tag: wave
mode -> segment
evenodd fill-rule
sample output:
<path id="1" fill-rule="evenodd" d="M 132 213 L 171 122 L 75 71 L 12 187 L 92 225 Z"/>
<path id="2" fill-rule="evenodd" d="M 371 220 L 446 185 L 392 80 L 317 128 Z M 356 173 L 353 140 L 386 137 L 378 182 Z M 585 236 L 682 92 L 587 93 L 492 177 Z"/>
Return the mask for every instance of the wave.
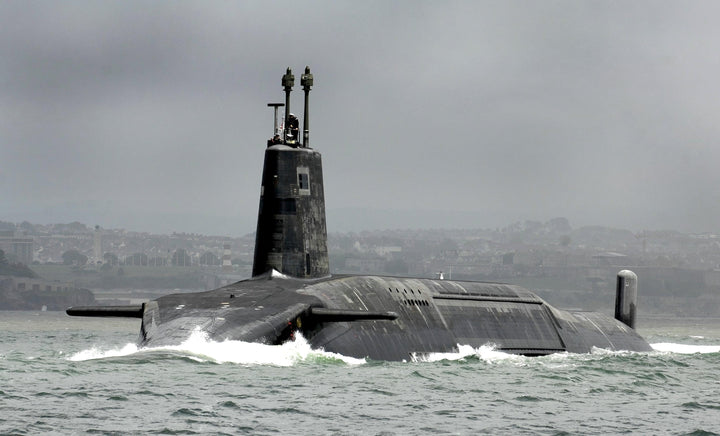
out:
<path id="1" fill-rule="evenodd" d="M 412 362 L 426 362 L 455 361 L 471 359 L 478 359 L 487 363 L 501 363 L 522 364 L 540 359 L 546 362 L 561 363 L 566 360 L 579 358 L 583 360 L 590 358 L 610 356 L 625 356 L 637 354 L 647 354 L 643 352 L 636 352 L 624 350 L 611 350 L 593 347 L 590 353 L 584 354 L 564 353 L 556 353 L 540 357 L 529 357 L 521 355 L 512 354 L 498 350 L 494 344 L 487 344 L 477 348 L 467 345 L 458 345 L 458 352 L 416 354 L 412 356 Z M 676 343 L 654 343 L 650 344 L 654 351 L 649 353 L 701 354 L 720 353 L 720 345 L 695 345 Z"/>
<path id="2" fill-rule="evenodd" d="M 458 345 L 458 352 L 434 353 L 430 353 L 413 356 L 413 361 L 420 362 L 456 361 L 466 359 L 478 359 L 487 363 L 498 363 L 502 362 L 520 364 L 541 360 L 545 362 L 560 363 L 569 359 L 576 358 L 585 359 L 600 356 L 624 356 L 638 353 L 625 350 L 611 350 L 593 347 L 589 353 L 579 353 L 559 352 L 537 357 L 531 357 L 523 355 L 514 354 L 498 350 L 496 345 L 491 343 L 475 348 L 469 345 Z"/>
<path id="3" fill-rule="evenodd" d="M 120 357 L 130 355 L 138 352 L 138 348 L 135 344 L 129 343 L 121 348 L 116 349 L 104 350 L 98 347 L 93 347 L 89 349 L 78 352 L 67 358 L 67 360 L 74 361 L 81 361 L 106 358 Z"/>
<path id="4" fill-rule="evenodd" d="M 524 359 L 524 356 L 506 353 L 507 352 L 498 351 L 496 345 L 489 343 L 474 349 L 471 345 L 462 345 L 458 344 L 458 351 L 454 352 L 422 353 L 424 354 L 416 353 L 411 356 L 412 362 L 428 362 L 451 361 L 456 361 L 471 358 L 476 358 L 489 363 L 501 361 L 516 361 Z"/>
<path id="5" fill-rule="evenodd" d="M 652 343 L 651 346 L 655 351 L 672 353 L 683 354 L 703 354 L 716 353 L 720 352 L 720 345 L 695 345 L 675 343 Z"/>
<path id="6" fill-rule="evenodd" d="M 141 348 L 131 342 L 118 348 L 104 349 L 100 347 L 93 347 L 77 352 L 66 359 L 72 361 L 82 361 L 155 354 L 167 352 L 178 353 L 185 357 L 198 362 L 229 363 L 252 365 L 292 366 L 304 362 L 336 362 L 352 365 L 366 364 L 366 359 L 360 359 L 312 348 L 306 339 L 301 334 L 297 334 L 295 341 L 289 341 L 281 345 L 269 345 L 239 341 L 227 340 L 219 342 L 208 339 L 208 335 L 199 329 L 194 330 L 188 339 L 179 345 Z M 458 350 L 453 352 L 417 353 L 411 356 L 411 362 L 433 362 L 475 359 L 488 363 L 498 363 L 502 362 L 520 364 L 527 362 L 528 357 L 499 351 L 494 343 L 475 348 L 469 345 L 458 345 Z M 704 354 L 720 352 L 720 345 L 695 345 L 664 342 L 650 344 L 655 352 L 683 354 Z M 589 355 L 627 355 L 631 352 L 620 350 L 616 351 L 594 348 Z M 566 359 L 569 353 L 557 353 L 544 357 L 544 359 L 559 360 Z"/>
<path id="7" fill-rule="evenodd" d="M 269 345 L 239 341 L 227 340 L 219 342 L 208 339 L 207 334 L 199 329 L 194 330 L 188 339 L 179 345 L 141 348 L 134 344 L 127 344 L 121 348 L 109 349 L 95 347 L 75 353 L 67 359 L 73 361 L 81 361 L 151 354 L 161 352 L 172 352 L 179 353 L 193 360 L 200 362 L 229 363 L 252 365 L 264 365 L 291 366 L 303 362 L 340 362 L 351 365 L 365 364 L 366 360 L 349 357 L 319 349 L 313 349 L 303 336 L 297 333 L 295 341 L 290 341 L 280 345 Z"/>

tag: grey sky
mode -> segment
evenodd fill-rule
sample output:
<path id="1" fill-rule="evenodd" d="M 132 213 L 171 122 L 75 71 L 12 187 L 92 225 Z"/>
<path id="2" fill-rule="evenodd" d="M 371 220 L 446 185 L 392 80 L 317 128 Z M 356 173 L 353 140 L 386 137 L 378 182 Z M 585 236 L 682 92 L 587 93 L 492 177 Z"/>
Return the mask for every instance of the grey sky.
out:
<path id="1" fill-rule="evenodd" d="M 498 227 L 517 220 L 567 217 L 573 226 L 600 224 L 640 230 L 668 228 L 697 232 L 720 232 L 720 80 L 720 2 L 626 2 L 535 1 L 404 2 L 45 2 L 5 1 L 0 4 L 0 220 L 44 223 L 73 221 L 147 231 L 238 235 L 254 231 L 264 148 L 272 127 L 271 101 L 284 101 L 280 78 L 289 65 L 297 77 L 291 109 L 302 117 L 299 77 L 305 65 L 310 65 L 316 81 L 311 96 L 311 142 L 323 154 L 329 231 L 415 227 Z"/>

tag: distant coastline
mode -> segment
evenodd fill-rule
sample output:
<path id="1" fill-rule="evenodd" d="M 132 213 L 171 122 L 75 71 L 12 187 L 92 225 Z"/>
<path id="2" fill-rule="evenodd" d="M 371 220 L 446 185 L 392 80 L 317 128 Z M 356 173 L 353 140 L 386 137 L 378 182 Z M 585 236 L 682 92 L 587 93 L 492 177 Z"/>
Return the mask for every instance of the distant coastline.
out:
<path id="1" fill-rule="evenodd" d="M 346 233 L 330 232 L 327 236 L 331 274 L 365 274 L 433 278 L 443 272 L 445 279 L 501 282 L 517 284 L 536 291 L 549 302 L 560 307 L 582 307 L 601 311 L 612 306 L 616 272 L 629 268 L 639 275 L 640 313 L 683 317 L 720 315 L 720 233 L 689 234 L 668 230 L 647 230 L 640 232 L 600 226 L 572 227 L 567 219 L 559 217 L 544 221 L 525 221 L 494 229 L 392 229 Z M 255 238 L 253 233 L 238 238 L 185 233 L 158 235 L 119 229 L 109 229 L 78 223 L 38 225 L 25 222 L 19 224 L 0 221 L 0 243 L 5 242 L 8 264 L 51 283 L 39 285 L 38 293 L 56 282 L 67 283 L 73 288 L 91 290 L 99 300 L 133 300 L 185 290 L 213 289 L 250 276 Z M 27 297 L 31 310 L 37 310 L 40 296 Z M 23 299 L 13 295 L 14 304 Z"/>
<path id="2" fill-rule="evenodd" d="M 0 310 L 39 310 L 60 311 L 74 305 L 91 305 L 96 303 L 94 295 L 89 289 L 78 288 L 65 284 L 35 278 L 19 277 L 0 275 Z"/>

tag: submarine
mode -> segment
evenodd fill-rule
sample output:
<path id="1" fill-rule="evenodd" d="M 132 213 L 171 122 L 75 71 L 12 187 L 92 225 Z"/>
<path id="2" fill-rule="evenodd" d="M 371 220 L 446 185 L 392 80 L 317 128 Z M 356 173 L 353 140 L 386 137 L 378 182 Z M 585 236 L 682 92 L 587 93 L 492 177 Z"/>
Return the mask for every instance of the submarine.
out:
<path id="1" fill-rule="evenodd" d="M 252 277 L 217 289 L 203 292 L 170 294 L 135 306 L 70 307 L 65 313 L 72 316 L 141 318 L 139 346 L 179 345 L 199 328 L 214 341 L 235 340 L 279 345 L 301 334 L 312 347 L 353 357 L 392 361 L 410 360 L 431 353 L 456 352 L 462 344 L 476 348 L 490 343 L 503 352 L 532 356 L 562 352 L 589 353 L 594 348 L 614 350 L 651 351 L 651 347 L 635 330 L 637 299 L 637 275 L 625 269 L 618 274 L 614 318 L 603 313 L 557 309 L 529 290 L 512 284 L 387 276 L 330 274 L 328 252 L 321 153 L 310 147 L 308 98 L 315 79 L 307 66 L 300 80 L 305 95 L 303 129 L 290 116 L 290 95 L 295 79 L 289 67 L 282 78 L 286 103 L 269 103 L 275 110 L 273 137 L 266 145 L 261 183 Z M 278 129 L 277 112 L 280 106 L 286 107 L 283 127 Z"/>

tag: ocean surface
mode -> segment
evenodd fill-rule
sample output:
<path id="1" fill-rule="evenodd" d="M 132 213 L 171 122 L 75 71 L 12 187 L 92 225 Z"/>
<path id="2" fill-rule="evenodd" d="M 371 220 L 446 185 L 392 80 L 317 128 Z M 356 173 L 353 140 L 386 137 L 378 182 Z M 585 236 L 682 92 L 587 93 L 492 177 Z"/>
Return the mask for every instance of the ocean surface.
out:
<path id="1" fill-rule="evenodd" d="M 600 350 L 588 355 L 561 354 L 531 359 L 497 352 L 490 345 L 475 349 L 463 346 L 458 354 L 431 355 L 426 361 L 386 362 L 360 360 L 311 349 L 302 338 L 278 347 L 238 342 L 211 342 L 198 331 L 183 346 L 148 349 L 136 348 L 140 320 L 71 318 L 59 312 L 0 312 L 0 434 L 224 434 L 281 435 L 534 434 L 558 435 L 631 433 L 635 434 L 720 435 L 720 319 L 639 319 L 640 331 L 657 351 L 646 353 L 612 352 Z"/>

